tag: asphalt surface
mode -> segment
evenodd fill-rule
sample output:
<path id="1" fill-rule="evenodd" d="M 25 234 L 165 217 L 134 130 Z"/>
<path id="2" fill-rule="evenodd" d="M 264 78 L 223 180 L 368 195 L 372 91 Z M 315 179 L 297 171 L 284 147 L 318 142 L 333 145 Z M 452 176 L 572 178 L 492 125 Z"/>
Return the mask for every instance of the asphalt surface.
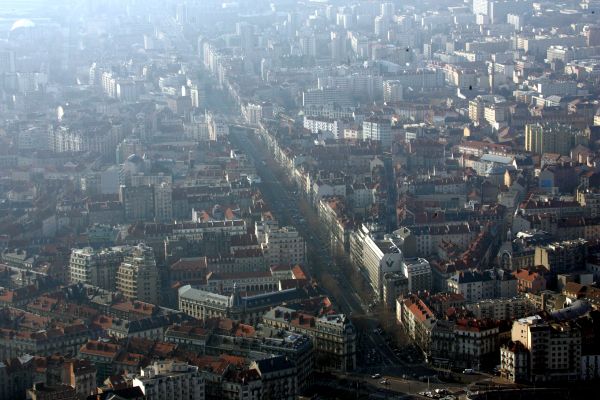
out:
<path id="1" fill-rule="evenodd" d="M 261 181 L 260 190 L 274 212 L 281 225 L 292 225 L 301 233 L 307 245 L 308 263 L 312 275 L 318 279 L 325 271 L 333 276 L 339 286 L 334 300 L 338 309 L 351 316 L 361 316 L 366 323 L 366 328 L 359 333 L 358 368 L 349 378 L 369 383 L 368 386 L 378 391 L 387 390 L 405 393 L 415 393 L 427 389 L 427 383 L 418 380 L 424 376 L 435 376 L 435 371 L 422 364 L 409 364 L 398 357 L 383 335 L 377 332 L 378 322 L 377 315 L 373 314 L 365 303 L 352 287 L 348 277 L 330 254 L 329 241 L 326 234 L 309 222 L 316 220 L 316 212 L 305 205 L 301 207 L 303 201 L 291 186 L 283 182 L 278 175 L 282 173 L 259 134 L 254 131 L 240 127 L 233 127 L 230 131 L 230 139 L 233 145 L 242 150 L 254 160 Z M 370 378 L 376 372 L 389 379 L 387 384 L 380 384 L 380 380 Z M 437 385 L 430 382 L 431 387 L 447 387 L 447 385 Z M 332 295 L 325 290 L 326 294 Z"/>

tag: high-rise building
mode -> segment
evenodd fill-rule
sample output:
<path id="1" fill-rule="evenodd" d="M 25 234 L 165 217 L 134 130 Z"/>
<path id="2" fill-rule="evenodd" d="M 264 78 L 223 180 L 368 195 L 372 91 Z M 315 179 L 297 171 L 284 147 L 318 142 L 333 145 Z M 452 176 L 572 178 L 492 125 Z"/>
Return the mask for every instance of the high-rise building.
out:
<path id="1" fill-rule="evenodd" d="M 514 321 L 511 333 L 513 344 L 501 349 L 502 373 L 514 380 L 529 381 L 536 382 L 554 380 L 575 380 L 579 378 L 581 367 L 581 359 L 582 341 L 581 332 L 577 325 L 566 321 L 542 319 L 539 314 Z M 575 304 L 569 308 L 586 307 L 580 304 Z M 513 343 L 519 343 L 516 347 Z"/>
<path id="2" fill-rule="evenodd" d="M 0 73 L 15 73 L 15 52 L 12 50 L 4 50 L 0 49 Z"/>
<path id="3" fill-rule="evenodd" d="M 240 22 L 236 24 L 236 34 L 238 35 L 240 42 L 240 46 L 243 52 L 246 53 L 250 52 L 254 46 L 254 26 L 246 22 Z"/>
<path id="4" fill-rule="evenodd" d="M 125 138 L 125 139 L 117 145 L 116 152 L 116 163 L 121 164 L 125 162 L 130 155 L 137 154 L 143 154 L 143 149 L 141 141 L 139 138 L 129 138 Z"/>
<path id="5" fill-rule="evenodd" d="M 289 264 L 304 264 L 306 261 L 306 245 L 303 238 L 295 228 L 287 226 L 285 227 L 270 229 L 265 233 L 265 241 L 262 245 L 267 261 L 269 265 Z"/>
<path id="6" fill-rule="evenodd" d="M 399 81 L 393 80 L 387 80 L 383 82 L 383 96 L 385 102 L 399 102 L 403 100 L 403 87 Z"/>
<path id="7" fill-rule="evenodd" d="M 595 46 L 600 46 L 600 25 L 590 25 L 584 30 L 584 34 L 586 38 L 586 43 L 588 47 Z"/>
<path id="8" fill-rule="evenodd" d="M 525 134 L 525 150 L 531 152 L 539 154 L 550 153 L 557 153 L 563 155 L 568 155 L 575 142 L 576 136 L 579 131 L 574 129 L 568 125 L 552 123 L 541 124 L 530 124 L 526 125 Z"/>
<path id="9" fill-rule="evenodd" d="M 584 239 L 558 242 L 535 248 L 534 265 L 542 265 L 550 272 L 551 276 L 557 277 L 556 275 L 584 269 L 586 264 L 588 244 Z"/>
<path id="10" fill-rule="evenodd" d="M 115 290 L 115 281 L 117 271 L 126 254 L 130 247 L 115 247 L 107 249 L 96 250 L 90 247 L 80 249 L 73 249 L 71 253 L 69 265 L 69 273 L 71 283 L 83 283 L 97 286 L 103 289 L 113 291 Z"/>
<path id="11" fill-rule="evenodd" d="M 159 183 L 161 184 L 154 185 L 154 217 L 156 221 L 161 222 L 171 222 L 173 218 L 172 195 L 172 185 L 166 182 Z"/>
<path id="12" fill-rule="evenodd" d="M 123 205 L 126 221 L 137 221 L 152 220 L 154 217 L 154 208 L 155 204 L 154 197 L 154 189 L 152 185 L 132 186 L 120 185 L 119 200 Z"/>
<path id="13" fill-rule="evenodd" d="M 158 305 L 160 296 L 160 288 L 159 271 L 156 262 L 153 249 L 144 244 L 140 244 L 132 248 L 130 253 L 124 259 L 117 270 L 116 281 L 116 288 L 125 298 L 133 300 L 138 300 Z"/>
<path id="14" fill-rule="evenodd" d="M 368 119 L 363 122 L 362 137 L 363 140 L 369 140 L 380 141 L 382 146 L 386 148 L 390 146 L 392 142 L 391 123 L 388 119 Z"/>

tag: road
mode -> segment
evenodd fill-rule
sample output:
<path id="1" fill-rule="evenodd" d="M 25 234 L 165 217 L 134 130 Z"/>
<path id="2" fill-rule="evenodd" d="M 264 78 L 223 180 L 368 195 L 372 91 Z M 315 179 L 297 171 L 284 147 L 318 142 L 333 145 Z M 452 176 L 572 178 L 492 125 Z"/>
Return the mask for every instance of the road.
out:
<path id="1" fill-rule="evenodd" d="M 235 146 L 243 150 L 254 160 L 257 167 L 257 172 L 261 179 L 260 188 L 268 203 L 274 211 L 277 218 L 284 225 L 292 225 L 298 230 L 305 240 L 312 274 L 317 278 L 321 275 L 323 266 L 332 266 L 333 260 L 320 237 L 310 230 L 305 218 L 300 214 L 299 197 L 279 179 L 273 171 L 273 161 L 271 155 L 262 147 L 257 146 L 248 136 L 249 130 L 244 130 L 233 126 L 230 130 L 230 139 Z M 354 292 L 346 290 L 340 290 L 341 298 L 336 298 L 337 302 L 341 302 L 341 310 L 349 315 L 364 312 L 360 299 Z M 264 160 L 271 161 L 269 166 L 262 166 Z"/>
<path id="2" fill-rule="evenodd" d="M 302 201 L 297 194 L 276 175 L 279 168 L 258 136 L 250 137 L 254 131 L 240 127 L 230 127 L 230 139 L 233 145 L 245 151 L 255 162 L 261 181 L 260 188 L 265 198 L 282 224 L 293 225 L 305 239 L 309 258 L 310 273 L 318 280 L 325 271 L 335 278 L 338 285 L 336 304 L 341 311 L 352 316 L 361 316 L 366 323 L 361 335 L 360 360 L 356 378 L 370 380 L 370 375 L 384 371 L 388 372 L 391 376 L 400 377 L 404 375 L 411 379 L 435 374 L 429 367 L 420 364 L 409 365 L 398 357 L 382 335 L 375 332 L 378 322 L 376 315 L 372 314 L 349 282 L 347 274 L 335 263 L 328 247 L 329 240 L 325 237 L 325 233 L 311 227 L 308 221 L 316 220 L 316 213 L 309 207 L 300 207 Z M 393 384 L 392 389 L 400 385 Z M 371 352 L 371 358 L 367 355 Z M 326 291 L 329 296 L 332 294 Z"/>
<path id="3" fill-rule="evenodd" d="M 350 374 L 337 376 L 341 379 L 350 379 L 361 382 L 366 382 L 369 389 L 385 396 L 394 393 L 393 398 L 398 398 L 397 393 L 414 394 L 431 389 L 449 388 L 453 391 L 460 391 L 465 385 L 441 383 L 436 379 L 436 371 L 422 363 L 408 363 L 397 356 L 383 335 L 376 332 L 379 322 L 376 314 L 373 314 L 351 285 L 347 274 L 340 265 L 336 264 L 330 252 L 328 234 L 319 228 L 318 217 L 314 209 L 301 198 L 290 184 L 282 181 L 283 171 L 273 158 L 261 136 L 253 129 L 239 125 L 231 125 L 230 130 L 230 140 L 234 146 L 244 151 L 254 162 L 257 167 L 257 172 L 261 179 L 260 190 L 281 224 L 294 226 L 304 238 L 307 245 L 308 263 L 311 274 L 321 283 L 320 278 L 326 273 L 332 275 L 338 285 L 335 300 L 336 308 L 354 318 L 359 317 L 365 322 L 359 336 L 359 355 L 358 368 Z M 372 379 L 371 375 L 381 373 L 382 379 Z M 321 285 L 327 295 L 333 298 L 331 291 Z M 485 375 L 481 377 L 473 380 L 486 379 Z M 384 377 L 388 383 L 380 383 Z M 427 377 L 431 377 L 431 381 L 427 383 Z"/>

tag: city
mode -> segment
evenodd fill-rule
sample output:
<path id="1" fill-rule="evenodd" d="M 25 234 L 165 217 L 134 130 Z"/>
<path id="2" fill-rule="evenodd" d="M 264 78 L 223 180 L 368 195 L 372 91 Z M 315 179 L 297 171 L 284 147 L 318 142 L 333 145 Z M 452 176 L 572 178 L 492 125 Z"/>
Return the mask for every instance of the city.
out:
<path id="1" fill-rule="evenodd" d="M 3 0 L 0 4 L 0 400 L 122 400 L 435 399 L 452 400 L 573 399 L 594 394 L 600 374 L 600 0 Z"/>

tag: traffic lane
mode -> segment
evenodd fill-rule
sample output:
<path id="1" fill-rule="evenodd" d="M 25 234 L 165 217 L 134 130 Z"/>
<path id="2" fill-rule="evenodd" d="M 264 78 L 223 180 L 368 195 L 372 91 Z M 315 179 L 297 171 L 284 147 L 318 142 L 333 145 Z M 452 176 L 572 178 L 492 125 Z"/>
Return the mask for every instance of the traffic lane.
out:
<path id="1" fill-rule="evenodd" d="M 291 211 L 291 207 L 283 207 L 283 204 L 294 203 L 290 201 L 291 197 L 288 190 L 287 192 L 283 183 L 277 178 L 275 173 L 267 168 L 261 168 L 256 170 L 263 181 L 261 188 L 263 188 L 265 196 L 269 199 L 274 201 L 278 210 L 277 215 L 283 217 L 285 223 L 292 219 L 290 214 L 295 217 Z M 327 259 L 328 253 L 319 246 L 323 243 L 312 242 L 311 252 L 317 256 L 316 262 L 322 264 Z M 345 291 L 341 291 L 342 299 L 350 313 L 351 312 L 362 311 L 359 305 L 355 304 L 353 305 L 350 299 L 346 295 Z M 256 159 L 257 154 L 256 147 L 246 138 L 241 140 L 246 144 L 245 148 L 249 150 L 252 158 Z M 272 159 L 272 157 L 265 157 L 268 159 Z M 310 242 L 306 243 L 310 246 Z M 295 229 L 298 229 L 297 224 Z"/>

